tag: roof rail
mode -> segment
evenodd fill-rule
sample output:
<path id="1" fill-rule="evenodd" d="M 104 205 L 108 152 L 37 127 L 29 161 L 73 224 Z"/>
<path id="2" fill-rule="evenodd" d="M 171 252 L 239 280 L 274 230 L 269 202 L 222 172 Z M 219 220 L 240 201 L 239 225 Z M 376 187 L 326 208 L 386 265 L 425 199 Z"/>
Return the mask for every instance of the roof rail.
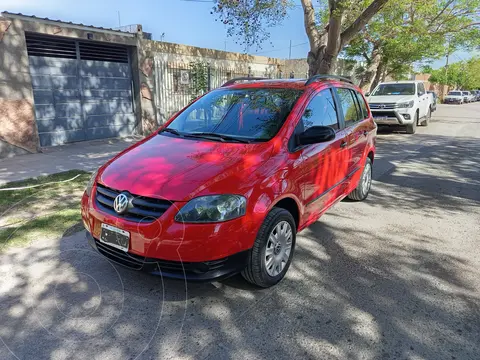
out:
<path id="1" fill-rule="evenodd" d="M 322 74 L 318 74 L 320 75 L 315 75 L 311 77 L 306 81 L 305 86 L 309 85 L 314 82 L 321 80 L 339 80 L 350 83 L 350 84 L 354 84 L 352 80 L 345 77 L 334 75 Z"/>
<path id="2" fill-rule="evenodd" d="M 237 77 L 239 78 L 234 78 L 229 80 L 220 87 L 223 87 L 235 84 L 236 82 L 243 81 L 248 80 L 246 81 L 264 80 L 269 80 L 269 78 L 261 77 Z"/>

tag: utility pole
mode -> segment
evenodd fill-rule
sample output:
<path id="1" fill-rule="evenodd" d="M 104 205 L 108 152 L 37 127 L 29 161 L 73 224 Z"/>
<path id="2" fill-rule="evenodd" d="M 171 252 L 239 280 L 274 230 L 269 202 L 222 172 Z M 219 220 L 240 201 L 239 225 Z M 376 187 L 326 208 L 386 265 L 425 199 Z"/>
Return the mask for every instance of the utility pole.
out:
<path id="1" fill-rule="evenodd" d="M 121 26 L 120 11 L 117 11 L 118 16 L 118 20 L 119 26 L 120 28 Z"/>
<path id="2" fill-rule="evenodd" d="M 291 54 L 292 44 L 292 40 L 290 40 L 289 53 L 289 61 L 291 58 Z"/>
<path id="3" fill-rule="evenodd" d="M 448 39 L 447 51 L 446 55 L 445 74 L 445 82 L 448 82 L 448 68 L 449 64 L 450 46 L 450 39 Z M 442 88 L 442 99 L 445 95 L 445 85 L 443 85 Z M 447 83 L 447 93 L 449 89 L 449 86 Z"/>

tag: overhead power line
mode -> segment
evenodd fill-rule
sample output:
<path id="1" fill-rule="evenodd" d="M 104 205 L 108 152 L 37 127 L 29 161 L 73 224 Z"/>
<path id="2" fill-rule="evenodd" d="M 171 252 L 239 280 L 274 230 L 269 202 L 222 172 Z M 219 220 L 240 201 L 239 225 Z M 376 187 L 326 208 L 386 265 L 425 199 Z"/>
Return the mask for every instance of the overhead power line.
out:
<path id="1" fill-rule="evenodd" d="M 189 2 L 207 3 L 212 3 L 215 1 L 213 0 L 180 0 L 178 1 Z M 293 4 L 292 6 L 296 8 L 300 8 L 303 6 L 300 4 Z M 312 5 L 315 7 L 319 7 L 319 5 Z"/>
<path id="2" fill-rule="evenodd" d="M 289 49 L 290 49 L 290 45 L 289 47 L 282 48 L 269 50 L 267 51 L 263 51 L 252 54 L 254 55 L 263 54 L 273 52 Z M 307 42 L 302 42 L 304 43 L 295 44 L 297 45 L 292 45 L 291 48 L 301 46 L 309 43 Z"/>

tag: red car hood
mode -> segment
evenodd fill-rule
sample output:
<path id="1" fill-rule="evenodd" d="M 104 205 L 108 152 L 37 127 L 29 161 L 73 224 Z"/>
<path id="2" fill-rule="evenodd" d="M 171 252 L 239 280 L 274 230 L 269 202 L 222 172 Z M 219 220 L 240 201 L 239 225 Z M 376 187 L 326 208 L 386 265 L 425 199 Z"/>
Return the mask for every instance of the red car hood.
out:
<path id="1" fill-rule="evenodd" d="M 122 191 L 128 191 L 135 195 L 166 199 L 173 201 L 186 201 L 201 194 L 209 193 L 209 189 L 220 181 L 227 184 L 233 188 L 240 187 L 239 182 L 242 178 L 246 178 L 271 156 L 274 144 L 264 143 L 253 144 L 231 143 L 224 143 L 202 140 L 176 138 L 165 135 L 156 135 L 145 141 L 127 150 L 107 165 L 100 174 L 100 182 L 108 187 Z"/>

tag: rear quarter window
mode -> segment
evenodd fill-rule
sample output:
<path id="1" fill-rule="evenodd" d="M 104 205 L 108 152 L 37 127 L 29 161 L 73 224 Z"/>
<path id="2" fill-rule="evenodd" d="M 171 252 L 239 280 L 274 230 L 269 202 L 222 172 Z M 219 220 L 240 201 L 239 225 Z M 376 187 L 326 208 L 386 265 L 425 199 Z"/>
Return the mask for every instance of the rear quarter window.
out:
<path id="1" fill-rule="evenodd" d="M 361 115 L 358 106 L 359 106 L 357 102 L 355 92 L 352 90 L 345 88 L 336 88 L 337 92 L 340 102 L 340 106 L 342 109 L 345 122 L 345 127 L 348 127 L 359 121 L 363 120 L 363 115 Z"/>
<path id="2" fill-rule="evenodd" d="M 362 116 L 363 114 L 363 119 L 369 118 L 368 117 L 368 108 L 363 97 L 359 92 L 355 91 L 359 105 L 360 105 Z"/>

